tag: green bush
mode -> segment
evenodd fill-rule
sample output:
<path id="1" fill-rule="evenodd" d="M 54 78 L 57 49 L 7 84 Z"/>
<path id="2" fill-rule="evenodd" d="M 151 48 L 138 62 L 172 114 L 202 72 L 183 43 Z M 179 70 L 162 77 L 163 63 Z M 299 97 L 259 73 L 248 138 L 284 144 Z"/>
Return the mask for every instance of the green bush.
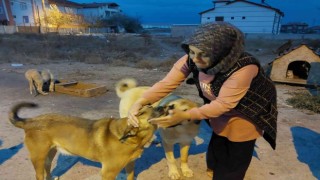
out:
<path id="1" fill-rule="evenodd" d="M 320 113 L 320 95 L 313 96 L 307 92 L 292 92 L 294 93 L 289 93 L 293 96 L 291 98 L 287 99 L 287 103 L 295 108 L 302 109 L 304 109 L 312 111 L 316 113 Z"/>

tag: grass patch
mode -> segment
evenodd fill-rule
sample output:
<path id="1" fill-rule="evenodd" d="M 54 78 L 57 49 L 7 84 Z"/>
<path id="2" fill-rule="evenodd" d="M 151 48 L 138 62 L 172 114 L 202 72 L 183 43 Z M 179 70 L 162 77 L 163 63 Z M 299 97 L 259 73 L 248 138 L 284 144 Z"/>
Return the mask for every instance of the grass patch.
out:
<path id="1" fill-rule="evenodd" d="M 288 104 L 294 107 L 294 108 L 301 109 L 309 110 L 316 113 L 320 113 L 320 96 L 319 94 L 315 96 L 314 96 L 307 92 L 294 92 L 290 93 L 292 96 L 292 97 L 286 100 Z"/>

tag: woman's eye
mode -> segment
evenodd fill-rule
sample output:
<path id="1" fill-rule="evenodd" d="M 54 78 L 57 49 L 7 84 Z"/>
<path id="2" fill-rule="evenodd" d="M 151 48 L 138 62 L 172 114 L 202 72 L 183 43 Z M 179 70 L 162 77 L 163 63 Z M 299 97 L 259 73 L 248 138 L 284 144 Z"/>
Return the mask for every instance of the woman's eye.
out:
<path id="1" fill-rule="evenodd" d="M 201 57 L 204 58 L 208 58 L 210 56 L 207 54 L 201 54 Z"/>

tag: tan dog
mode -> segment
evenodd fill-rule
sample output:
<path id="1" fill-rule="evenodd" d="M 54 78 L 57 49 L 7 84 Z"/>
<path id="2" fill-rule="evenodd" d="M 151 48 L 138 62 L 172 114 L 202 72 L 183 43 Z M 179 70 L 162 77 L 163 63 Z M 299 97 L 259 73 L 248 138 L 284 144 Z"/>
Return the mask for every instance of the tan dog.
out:
<path id="1" fill-rule="evenodd" d="M 189 177 L 193 177 L 193 172 L 188 166 L 188 155 L 190 146 L 193 140 L 198 133 L 199 129 L 199 123 L 185 121 L 181 124 L 173 127 L 167 128 L 159 128 L 161 138 L 166 157 L 169 170 L 168 175 L 171 179 L 180 179 L 180 174 L 178 169 L 176 165 L 176 161 L 173 152 L 174 144 L 178 143 L 180 145 L 181 165 L 181 169 L 183 176 Z M 146 86 L 137 87 L 137 83 L 135 79 L 127 78 L 119 81 L 116 85 L 116 91 L 117 95 L 121 98 L 119 107 L 120 117 L 127 117 L 129 109 L 142 94 L 150 87 Z M 177 98 L 177 96 L 171 94 L 165 98 L 153 104 L 154 107 L 161 106 L 169 106 L 174 105 L 174 107 L 185 111 L 194 107 L 197 107 L 197 104 L 189 100 L 181 98 Z"/>
<path id="2" fill-rule="evenodd" d="M 43 71 L 39 71 L 36 69 L 30 69 L 25 72 L 25 76 L 29 83 L 29 90 L 31 95 L 32 95 L 34 90 L 35 94 L 35 97 L 39 93 L 43 95 L 47 95 L 48 93 L 43 91 L 44 85 L 44 84 L 48 83 L 49 85 L 49 91 L 52 92 L 54 91 L 54 78 L 52 73 L 47 69 L 41 70 Z"/>
<path id="3" fill-rule="evenodd" d="M 101 174 L 103 180 L 114 180 L 121 170 L 125 167 L 128 174 L 127 179 L 133 180 L 134 160 L 142 154 L 144 145 L 151 139 L 156 127 L 147 122 L 149 118 L 160 117 L 161 113 L 163 114 L 163 109 L 156 110 L 150 106 L 145 106 L 140 112 L 138 116 L 140 127 L 136 128 L 127 125 L 127 118 L 116 119 L 106 118 L 95 120 L 86 119 L 78 117 L 56 114 L 46 114 L 31 118 L 24 119 L 19 117 L 17 113 L 22 107 L 35 107 L 38 105 L 31 103 L 20 103 L 13 107 L 9 115 L 10 122 L 17 127 L 25 130 L 25 143 L 30 153 L 30 157 L 36 172 L 36 180 L 49 179 L 51 178 L 50 170 L 52 161 L 58 149 L 64 153 L 80 156 L 94 161 L 101 162 L 102 166 Z"/>

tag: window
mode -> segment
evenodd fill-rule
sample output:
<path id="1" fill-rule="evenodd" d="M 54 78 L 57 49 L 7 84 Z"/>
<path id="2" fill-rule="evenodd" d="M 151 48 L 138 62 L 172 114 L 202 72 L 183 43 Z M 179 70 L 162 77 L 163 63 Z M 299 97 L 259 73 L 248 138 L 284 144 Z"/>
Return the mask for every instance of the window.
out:
<path id="1" fill-rule="evenodd" d="M 20 2 L 20 9 L 23 10 L 27 10 L 27 4 L 24 2 Z"/>
<path id="2" fill-rule="evenodd" d="M 232 20 L 234 20 L 234 17 L 231 17 Z"/>
<path id="3" fill-rule="evenodd" d="M 25 23 L 29 23 L 29 19 L 28 16 L 23 16 L 23 22 Z"/>
<path id="4" fill-rule="evenodd" d="M 246 19 L 245 15 L 244 17 L 243 15 L 242 19 Z"/>
<path id="5" fill-rule="evenodd" d="M 215 21 L 224 21 L 224 17 L 222 16 L 217 16 L 216 18 L 215 16 Z"/>
<path id="6" fill-rule="evenodd" d="M 207 17 L 207 20 L 210 20 L 210 17 Z"/>

